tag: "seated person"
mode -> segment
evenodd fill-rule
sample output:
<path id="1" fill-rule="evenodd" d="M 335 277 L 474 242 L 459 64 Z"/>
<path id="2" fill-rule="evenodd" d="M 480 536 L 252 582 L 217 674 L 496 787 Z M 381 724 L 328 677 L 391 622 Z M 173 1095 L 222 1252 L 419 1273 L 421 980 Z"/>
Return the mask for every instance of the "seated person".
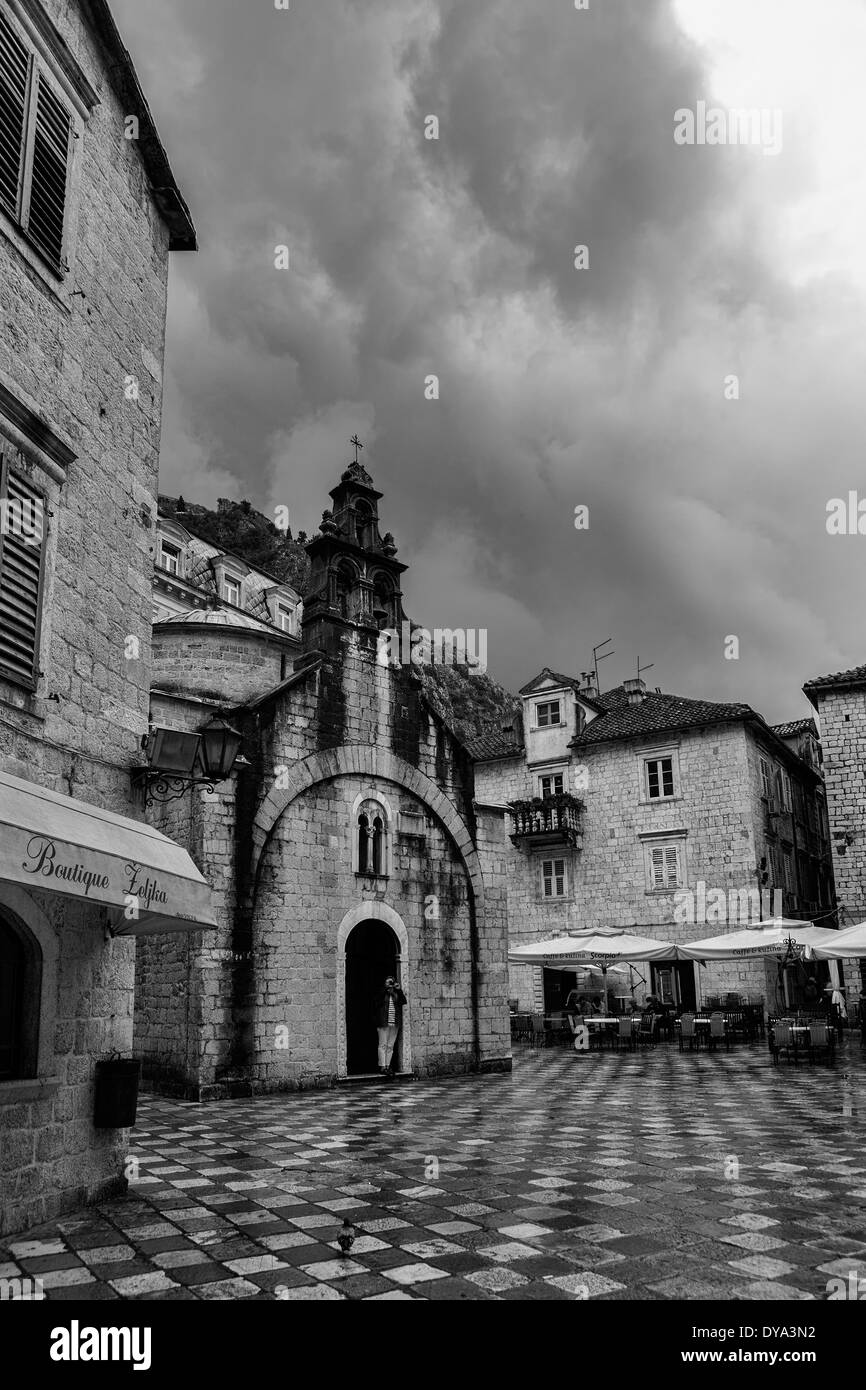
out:
<path id="1" fill-rule="evenodd" d="M 594 997 L 586 1000 L 586 1012 L 592 1016 L 597 1016 L 602 1015 L 603 1010 L 601 1001 Z"/>
<path id="2" fill-rule="evenodd" d="M 573 1031 L 575 1031 L 578 1018 L 584 1014 L 586 1002 L 584 996 L 580 995 L 575 987 L 568 994 L 565 1005 L 565 1011 L 571 1025 Z"/>

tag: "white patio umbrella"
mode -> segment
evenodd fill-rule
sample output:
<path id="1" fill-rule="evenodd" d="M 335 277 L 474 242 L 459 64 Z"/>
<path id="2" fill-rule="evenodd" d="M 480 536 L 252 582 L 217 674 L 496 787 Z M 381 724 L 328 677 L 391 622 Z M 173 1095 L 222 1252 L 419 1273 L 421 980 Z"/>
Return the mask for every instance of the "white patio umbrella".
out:
<path id="1" fill-rule="evenodd" d="M 508 959 L 510 963 L 540 965 L 556 969 L 566 969 L 584 964 L 601 966 L 604 978 L 605 1007 L 607 1007 L 607 990 L 606 971 L 610 966 L 635 961 L 657 961 L 678 959 L 679 948 L 673 944 L 642 936 L 614 927 L 603 927 L 576 931 L 570 934 L 508 949 Z"/>
<path id="2" fill-rule="evenodd" d="M 827 931 L 827 940 L 812 948 L 814 957 L 821 960 L 835 961 L 849 957 L 856 958 L 866 957 L 866 921 L 838 931 Z"/>
<path id="3" fill-rule="evenodd" d="M 824 943 L 836 939 L 840 933 L 796 919 L 772 918 L 738 930 L 680 945 L 679 949 L 682 957 L 700 961 L 755 957 L 785 957 L 793 946 L 802 948 L 804 956 L 811 957 L 813 951 Z"/>

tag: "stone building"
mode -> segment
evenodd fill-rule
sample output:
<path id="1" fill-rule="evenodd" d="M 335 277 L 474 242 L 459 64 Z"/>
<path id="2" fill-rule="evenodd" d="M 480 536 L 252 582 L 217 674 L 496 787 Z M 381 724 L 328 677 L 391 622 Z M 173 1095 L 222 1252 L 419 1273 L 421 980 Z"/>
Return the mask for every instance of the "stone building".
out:
<path id="1" fill-rule="evenodd" d="M 403 623 L 402 574 L 392 536 L 379 532 L 379 494 L 361 464 L 347 466 L 307 554 L 303 601 L 252 566 L 232 568 L 231 556 L 202 553 L 192 518 L 187 540 L 175 523 L 162 531 L 172 549 L 171 571 L 157 574 L 155 604 L 166 582 L 200 577 L 203 603 L 155 623 L 152 727 L 183 732 L 219 715 L 242 733 L 246 767 L 209 791 L 153 804 L 153 823 L 187 844 L 213 886 L 219 930 L 215 937 L 139 941 L 134 1044 L 154 1085 L 195 1099 L 324 1085 L 376 1072 L 375 999 L 388 972 L 398 972 L 409 1001 L 396 1063 L 403 1073 L 426 1074 L 511 1067 L 507 1009 L 504 857 L 499 818 L 474 806 L 472 764 L 463 741 L 439 712 L 417 668 L 383 663 L 380 631 Z M 278 627 L 283 603 L 295 603 L 295 621 Z M 229 591 L 218 575 L 235 577 Z"/>
<path id="2" fill-rule="evenodd" d="M 750 706 L 684 699 L 648 689 L 638 679 L 600 695 L 591 676 L 573 678 L 546 669 L 522 689 L 523 717 L 474 741 L 476 798 L 491 814 L 497 805 L 508 835 L 508 910 L 510 942 L 517 945 L 585 927 L 618 926 L 667 941 L 686 942 L 746 924 L 751 915 L 825 916 L 833 908 L 832 880 L 816 731 L 811 721 L 771 728 Z M 701 967 L 687 963 L 649 965 L 611 986 L 627 993 L 635 983 L 685 1007 L 716 993 L 760 994 L 774 1003 L 780 986 L 775 963 L 720 961 Z M 575 977 L 565 973 L 512 965 L 509 994 L 524 1008 L 558 1008 Z"/>
<path id="3" fill-rule="evenodd" d="M 814 679 L 804 684 L 804 691 L 818 713 L 823 751 L 823 769 L 826 786 L 834 873 L 840 916 L 840 926 L 851 926 L 866 919 L 866 665 Z M 845 975 L 849 982 L 866 980 L 866 969 L 860 961 L 844 962 Z"/>
<path id="4" fill-rule="evenodd" d="M 135 72 L 104 2 L 0 0 L 0 774 L 0 1231 L 14 1230 L 124 1187 L 125 1130 L 94 1127 L 94 1064 L 114 1052 L 129 1056 L 132 1040 L 134 945 L 126 933 L 207 922 L 209 890 L 187 854 L 147 826 L 129 779 L 147 723 L 150 676 L 151 577 L 161 413 L 161 384 L 169 252 L 195 248 L 195 231 L 151 121 Z M 124 138 L 135 116 L 139 139 Z M 152 879 L 142 902 L 142 876 Z"/>

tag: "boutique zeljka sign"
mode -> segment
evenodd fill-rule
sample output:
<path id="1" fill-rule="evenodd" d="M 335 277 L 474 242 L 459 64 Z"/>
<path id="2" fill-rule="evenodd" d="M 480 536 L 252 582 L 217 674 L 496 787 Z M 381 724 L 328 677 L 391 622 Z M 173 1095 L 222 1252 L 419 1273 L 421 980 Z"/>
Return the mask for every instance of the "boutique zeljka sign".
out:
<path id="1" fill-rule="evenodd" d="M 43 880 L 46 888 L 73 896 L 87 898 L 104 903 L 108 901 L 127 907 L 133 902 L 140 911 L 146 912 L 166 904 L 169 896 L 157 877 L 152 877 L 152 869 L 147 874 L 137 862 L 125 862 L 96 854 L 89 854 L 80 858 L 72 857 L 79 852 L 44 835 L 33 835 L 27 843 L 22 869 L 34 879 L 34 887 Z"/>

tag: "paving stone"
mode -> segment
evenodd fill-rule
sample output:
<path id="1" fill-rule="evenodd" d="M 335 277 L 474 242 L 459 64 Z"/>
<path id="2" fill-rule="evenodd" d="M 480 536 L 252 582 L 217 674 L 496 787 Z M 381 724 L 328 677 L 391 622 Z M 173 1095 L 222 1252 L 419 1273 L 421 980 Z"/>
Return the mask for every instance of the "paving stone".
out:
<path id="1" fill-rule="evenodd" d="M 764 1045 L 708 1056 L 659 1047 L 651 1054 L 595 1054 L 581 1072 L 581 1111 L 574 1112 L 574 1056 L 550 1050 L 518 1053 L 512 1076 L 449 1078 L 405 1088 L 398 1129 L 393 1126 L 393 1093 L 284 1095 L 212 1103 L 202 1110 L 169 1098 L 142 1096 L 134 1145 L 146 1182 L 121 1201 L 104 1203 L 0 1244 L 0 1277 L 47 1276 L 46 1298 L 68 1301 L 78 1289 L 82 1298 L 313 1300 L 574 1300 L 582 1295 L 608 1300 L 825 1299 L 829 1277 L 866 1277 L 866 1226 L 860 1192 L 866 1188 L 860 1129 L 831 1109 L 837 1073 L 775 1069 Z M 866 1059 L 857 1051 L 844 1059 L 850 1090 L 866 1111 Z M 359 1232 L 348 1258 L 336 1253 L 345 1211 Z M 429 1153 L 441 1155 L 436 1185 L 421 1181 Z M 725 1160 L 738 1156 L 740 1180 L 724 1179 Z M 454 1138 L 467 1131 L 487 1143 L 459 1146 L 459 1163 Z"/>

